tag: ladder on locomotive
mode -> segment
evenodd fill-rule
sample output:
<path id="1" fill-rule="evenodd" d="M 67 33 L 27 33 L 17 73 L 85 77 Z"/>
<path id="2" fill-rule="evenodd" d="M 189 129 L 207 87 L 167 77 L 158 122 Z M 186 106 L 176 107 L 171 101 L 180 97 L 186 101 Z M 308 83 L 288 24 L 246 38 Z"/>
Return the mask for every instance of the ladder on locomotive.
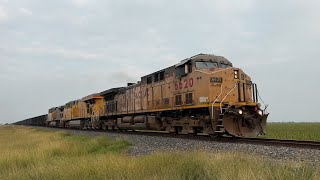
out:
<path id="1" fill-rule="evenodd" d="M 225 131 L 223 124 L 223 118 L 225 113 L 228 108 L 228 105 L 227 107 L 225 106 L 221 108 L 221 111 L 223 111 L 219 113 L 219 117 L 217 121 L 216 130 L 213 132 L 218 133 L 224 133 Z"/>

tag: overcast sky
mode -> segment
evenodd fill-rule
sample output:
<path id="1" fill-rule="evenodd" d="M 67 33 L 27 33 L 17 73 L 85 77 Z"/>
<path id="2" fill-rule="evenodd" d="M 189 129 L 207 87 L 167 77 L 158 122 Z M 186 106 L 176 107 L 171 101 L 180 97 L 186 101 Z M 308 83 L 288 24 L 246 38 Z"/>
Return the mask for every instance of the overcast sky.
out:
<path id="1" fill-rule="evenodd" d="M 208 53 L 224 56 L 251 76 L 258 85 L 263 99 L 269 105 L 270 121 L 320 121 L 318 108 L 320 87 L 319 73 L 320 41 L 320 0 L 276 0 L 272 1 L 236 0 L 180 0 L 175 1 L 163 0 L 59 0 L 52 1 L 34 0 L 23 1 L 15 0 L 0 0 L 0 123 L 12 122 L 47 113 L 47 108 L 62 105 L 71 100 L 81 98 L 89 94 L 102 91 L 112 87 L 123 86 L 128 82 L 137 82 L 141 76 L 177 63 L 183 59 L 201 53 Z"/>

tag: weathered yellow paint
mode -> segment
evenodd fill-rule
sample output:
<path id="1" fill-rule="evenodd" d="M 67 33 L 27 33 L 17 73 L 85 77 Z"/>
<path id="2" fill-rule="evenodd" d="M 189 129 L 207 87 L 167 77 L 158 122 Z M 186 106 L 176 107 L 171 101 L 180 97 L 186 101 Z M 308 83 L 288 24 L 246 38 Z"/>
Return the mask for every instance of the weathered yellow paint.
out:
<path id="1" fill-rule="evenodd" d="M 95 102 L 93 106 L 93 110 L 94 114 L 92 115 L 97 116 L 103 116 L 105 113 L 105 102 L 103 98 L 102 97 L 100 98 L 95 98 L 94 101 Z"/>
<path id="2" fill-rule="evenodd" d="M 224 69 L 212 70 L 197 70 L 193 67 L 194 71 L 182 77 L 178 78 L 173 75 L 167 77 L 161 81 L 148 84 L 137 84 L 132 87 L 127 89 L 125 93 L 120 94 L 115 97 L 115 101 L 117 101 L 117 114 L 125 114 L 147 112 L 152 112 L 174 110 L 190 109 L 207 107 L 211 107 L 213 102 L 215 107 L 219 107 L 220 103 L 237 106 L 257 106 L 257 103 L 253 102 L 252 95 L 251 85 L 247 85 L 248 82 L 251 82 L 251 78 L 244 73 L 241 69 L 232 67 Z M 181 100 L 182 102 L 180 106 L 175 106 L 175 99 L 177 95 L 181 95 Z M 192 104 L 187 104 L 186 94 L 192 93 Z M 211 78 L 222 78 L 222 82 L 211 82 Z M 193 85 L 189 86 L 185 84 L 192 81 Z M 237 71 L 238 78 L 235 78 L 235 71 Z M 170 103 L 164 103 L 165 100 Z"/>
<path id="3" fill-rule="evenodd" d="M 177 107 L 179 106 L 172 108 L 168 108 L 158 109 L 143 111 L 130 111 L 127 113 L 116 113 L 120 115 L 123 114 L 131 114 L 147 112 L 159 112 L 163 111 L 178 110 L 188 109 L 203 108 L 208 108 L 212 107 L 212 104 L 201 104 L 203 105 L 189 106 L 183 106 Z M 232 103 L 232 105 L 239 106 L 257 106 L 257 103 L 247 103 L 243 102 L 245 103 Z M 215 103 L 214 105 L 213 103 L 213 107 L 218 108 L 216 107 L 220 107 L 220 105 L 219 103 Z"/>

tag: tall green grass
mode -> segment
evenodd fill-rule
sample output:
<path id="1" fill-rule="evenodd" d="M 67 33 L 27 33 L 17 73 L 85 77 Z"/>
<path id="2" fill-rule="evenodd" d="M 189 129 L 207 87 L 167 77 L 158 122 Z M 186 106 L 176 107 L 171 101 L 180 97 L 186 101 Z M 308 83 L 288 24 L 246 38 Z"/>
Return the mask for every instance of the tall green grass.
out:
<path id="1" fill-rule="evenodd" d="M 266 138 L 284 139 L 299 140 L 307 140 L 320 141 L 320 123 L 268 123 L 267 126 L 267 133 Z"/>
<path id="2" fill-rule="evenodd" d="M 113 140 L 103 137 L 94 138 L 85 136 L 74 136 L 66 133 L 58 132 L 46 132 L 27 128 L 5 127 L 0 127 L 0 180 L 11 179 L 91 179 L 181 179 L 221 179 L 223 180 L 236 179 L 317 179 L 320 174 L 320 167 L 311 167 L 307 164 L 287 161 L 280 162 L 263 158 L 258 156 L 252 156 L 241 153 L 219 153 L 197 152 L 170 152 L 156 153 L 151 155 L 136 157 L 127 155 L 126 151 L 130 145 L 125 140 Z"/>

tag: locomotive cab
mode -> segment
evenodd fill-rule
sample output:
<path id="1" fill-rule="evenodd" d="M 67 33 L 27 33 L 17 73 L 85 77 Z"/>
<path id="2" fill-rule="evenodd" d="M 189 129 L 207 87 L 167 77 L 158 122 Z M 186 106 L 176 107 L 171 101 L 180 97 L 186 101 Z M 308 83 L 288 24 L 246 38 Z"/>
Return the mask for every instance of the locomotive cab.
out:
<path id="1" fill-rule="evenodd" d="M 193 99 L 194 105 L 198 107 L 201 106 L 209 105 L 211 124 L 214 133 L 221 134 L 228 134 L 233 136 L 246 137 L 254 137 L 265 134 L 266 128 L 266 121 L 268 114 L 261 110 L 258 101 L 257 85 L 252 83 L 251 79 L 242 69 L 233 67 L 232 63 L 226 59 L 224 57 L 204 54 L 200 54 L 183 61 L 176 65 L 176 79 L 181 82 L 191 80 L 196 85 L 185 90 L 178 85 L 178 93 L 191 93 Z"/>
<path id="2" fill-rule="evenodd" d="M 264 111 L 260 109 L 260 103 L 258 103 L 258 99 L 257 84 L 252 83 L 251 79 L 242 69 L 236 68 L 230 68 L 222 72 L 210 73 L 211 92 L 212 108 L 213 109 L 219 110 L 211 112 L 218 114 L 217 116 L 219 128 L 219 130 L 225 130 L 230 134 L 234 136 L 249 137 L 255 137 L 260 135 L 264 135 L 266 131 L 266 120 L 268 115 Z M 223 122 L 219 123 L 219 120 Z"/>

